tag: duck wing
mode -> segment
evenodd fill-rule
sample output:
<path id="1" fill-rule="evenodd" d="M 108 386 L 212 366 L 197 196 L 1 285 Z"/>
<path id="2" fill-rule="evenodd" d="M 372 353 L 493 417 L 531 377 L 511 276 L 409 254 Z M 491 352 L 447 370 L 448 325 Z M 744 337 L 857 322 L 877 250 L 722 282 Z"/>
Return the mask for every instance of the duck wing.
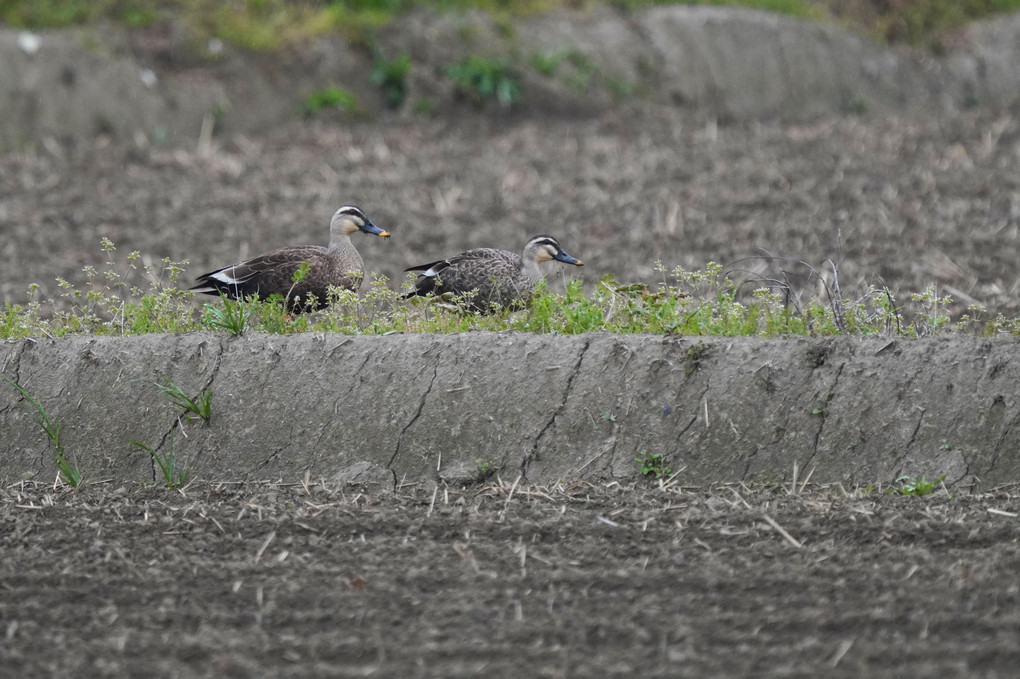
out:
<path id="1" fill-rule="evenodd" d="M 411 267 L 405 270 L 421 272 L 415 283 L 415 290 L 405 295 L 405 298 L 450 292 L 461 294 L 492 285 L 493 280 L 509 279 L 516 276 L 520 269 L 520 257 L 515 253 L 503 250 L 490 248 L 478 248 L 460 253 L 450 258 Z"/>
<path id="2" fill-rule="evenodd" d="M 286 296 L 294 285 L 294 274 L 307 261 L 310 266 L 309 273 L 306 279 L 314 277 L 324 253 L 324 248 L 313 246 L 282 249 L 268 253 L 200 275 L 196 278 L 197 284 L 190 289 L 205 294 L 218 295 L 222 294 L 232 299 L 238 299 L 254 295 L 263 300 L 274 294 Z"/>

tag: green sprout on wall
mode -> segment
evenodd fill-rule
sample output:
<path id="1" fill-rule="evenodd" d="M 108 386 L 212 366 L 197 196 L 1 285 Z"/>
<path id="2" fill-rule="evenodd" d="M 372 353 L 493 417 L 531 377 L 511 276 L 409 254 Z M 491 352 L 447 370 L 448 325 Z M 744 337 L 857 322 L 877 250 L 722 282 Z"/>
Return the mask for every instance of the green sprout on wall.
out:
<path id="1" fill-rule="evenodd" d="M 640 473 L 646 477 L 653 476 L 657 479 L 669 478 L 672 474 L 671 468 L 665 464 L 665 459 L 663 455 L 656 453 L 647 453 L 644 451 L 639 451 L 635 460 L 639 466 Z"/>
<path id="2" fill-rule="evenodd" d="M 33 418 L 50 440 L 54 448 L 54 462 L 63 481 L 72 487 L 78 487 L 82 480 L 82 474 L 76 463 L 70 460 L 65 453 L 61 437 L 61 424 L 53 421 L 39 400 L 32 397 L 23 386 L 5 375 L 0 374 L 0 376 L 18 392 L 24 400 L 30 404 L 31 412 Z"/>

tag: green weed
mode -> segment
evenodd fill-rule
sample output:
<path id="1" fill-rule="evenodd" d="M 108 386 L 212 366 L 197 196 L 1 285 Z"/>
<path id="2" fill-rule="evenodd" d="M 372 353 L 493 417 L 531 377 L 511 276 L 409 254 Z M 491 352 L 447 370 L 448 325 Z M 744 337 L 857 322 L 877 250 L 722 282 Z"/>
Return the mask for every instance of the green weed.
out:
<path id="1" fill-rule="evenodd" d="M 128 438 L 128 442 L 147 453 L 159 468 L 163 476 L 165 484 L 168 489 L 175 489 L 186 485 L 191 469 L 186 465 L 180 467 L 173 451 L 173 431 L 171 430 L 168 451 L 164 455 L 144 443 Z"/>
<path id="2" fill-rule="evenodd" d="M 612 78 L 607 78 L 606 83 L 613 94 L 622 98 L 631 96 L 638 93 L 646 94 L 647 88 L 642 88 L 640 84 L 634 81 L 624 79 Z"/>
<path id="3" fill-rule="evenodd" d="M 920 497 L 932 494 L 945 481 L 946 475 L 943 475 L 933 481 L 927 481 L 923 475 L 920 480 L 908 475 L 903 475 L 896 479 L 896 483 L 899 484 L 894 490 L 897 494 Z"/>
<path id="4" fill-rule="evenodd" d="M 559 67 L 566 57 L 566 52 L 549 53 L 537 52 L 529 55 L 529 63 L 536 71 L 546 76 L 551 76 L 555 74 Z"/>
<path id="5" fill-rule="evenodd" d="M 951 321 L 948 312 L 948 308 L 952 303 L 952 297 L 947 295 L 939 297 L 935 285 L 930 285 L 923 291 L 919 293 L 911 293 L 910 300 L 918 305 L 918 312 L 915 320 L 911 326 L 912 335 L 919 337 L 935 335 Z"/>
<path id="6" fill-rule="evenodd" d="M 595 78 L 604 83 L 616 94 L 630 94 L 636 90 L 636 84 L 611 79 L 606 76 L 592 58 L 578 49 L 571 49 L 552 53 L 532 53 L 528 60 L 533 69 L 548 77 L 559 75 L 560 81 L 579 94 L 585 93 Z M 561 68 L 565 63 L 569 68 Z"/>
<path id="7" fill-rule="evenodd" d="M 885 42 L 901 43 L 940 49 L 953 30 L 973 20 L 996 14 L 1016 11 L 1020 6 L 1018 0 L 982 0 L 963 2 L 952 0 L 914 0 L 910 2 L 887 3 L 862 3 L 858 6 L 844 7 L 844 16 Z"/>
<path id="8" fill-rule="evenodd" d="M 388 108 L 395 109 L 400 107 L 406 98 L 407 78 L 411 69 L 411 58 L 405 51 L 392 59 L 386 59 L 381 52 L 377 52 L 372 72 L 370 77 L 371 83 L 382 89 Z"/>
<path id="9" fill-rule="evenodd" d="M 32 417 L 51 441 L 54 448 L 54 462 L 63 481 L 72 487 L 78 487 L 82 481 L 82 475 L 77 463 L 69 459 L 65 453 L 61 438 L 61 424 L 53 421 L 39 400 L 32 397 L 22 385 L 0 372 L 1 377 L 20 394 L 22 398 L 30 404 Z"/>
<path id="10" fill-rule="evenodd" d="M 292 283 L 285 296 L 281 297 L 275 295 L 270 297 L 271 302 L 281 304 L 284 309 L 301 311 L 306 310 L 313 310 L 316 306 L 318 300 L 311 293 L 304 299 L 293 296 L 293 292 L 298 285 L 305 281 L 311 270 L 311 262 L 306 260 L 301 263 L 291 276 Z"/>
<path id="11" fill-rule="evenodd" d="M 472 476 L 476 482 L 482 482 L 494 476 L 499 470 L 498 461 L 490 459 L 484 460 L 480 459 L 476 461 L 477 466 L 473 472 Z"/>
<path id="12" fill-rule="evenodd" d="M 455 82 L 460 93 L 474 103 L 479 105 L 494 98 L 502 107 L 508 107 L 519 98 L 521 92 L 518 77 L 508 61 L 502 58 L 485 59 L 474 55 L 469 55 L 459 63 L 446 67 L 446 75 Z"/>
<path id="13" fill-rule="evenodd" d="M 582 94 L 588 91 L 591 81 L 599 72 L 598 66 L 589 56 L 578 50 L 570 50 L 567 54 L 567 59 L 574 68 L 574 72 L 564 79 L 565 84 L 577 93 Z"/>
<path id="14" fill-rule="evenodd" d="M 869 108 L 867 100 L 859 96 L 855 96 L 846 103 L 845 110 L 848 114 L 862 116 L 868 112 Z"/>
<path id="15" fill-rule="evenodd" d="M 172 382 L 162 384 L 154 382 L 156 386 L 168 396 L 172 404 L 185 411 L 198 416 L 208 424 L 211 417 L 211 405 L 213 393 L 210 387 L 206 387 L 196 399 L 192 399 L 182 388 Z"/>
<path id="16" fill-rule="evenodd" d="M 656 453 L 647 453 L 644 451 L 639 451 L 635 460 L 639 467 L 640 472 L 644 477 L 653 476 L 657 479 L 669 478 L 672 474 L 671 468 L 665 464 L 665 459 L 663 455 Z"/>
<path id="17" fill-rule="evenodd" d="M 687 364 L 685 368 L 685 377 L 689 377 L 699 369 L 702 361 L 710 355 L 711 351 L 711 347 L 703 343 L 699 343 L 688 348 L 686 352 L 687 358 Z"/>
<path id="18" fill-rule="evenodd" d="M 336 14 L 321 3 L 302 3 L 285 0 L 242 0 L 226 3 L 215 0 L 169 0 L 168 4 L 175 7 L 182 20 L 199 42 L 215 37 L 246 50 L 257 51 L 275 51 L 294 45 L 307 42 L 315 37 L 333 32 L 339 27 Z"/>
<path id="19" fill-rule="evenodd" d="M 311 93 L 304 101 L 301 108 L 302 113 L 308 118 L 324 110 L 338 109 L 347 114 L 358 114 L 360 110 L 360 104 L 357 96 L 349 91 L 333 86 Z"/>
<path id="20" fill-rule="evenodd" d="M 434 99 L 430 97 L 424 96 L 418 98 L 413 102 L 412 109 L 415 114 L 422 116 L 427 116 L 432 114 L 435 110 L 436 104 Z"/>
<path id="21" fill-rule="evenodd" d="M 221 293 L 222 309 L 212 304 L 203 304 L 204 314 L 203 324 L 210 329 L 223 329 L 235 336 L 241 336 L 248 326 L 250 320 L 260 306 L 256 299 L 248 300 L 233 300 Z"/>

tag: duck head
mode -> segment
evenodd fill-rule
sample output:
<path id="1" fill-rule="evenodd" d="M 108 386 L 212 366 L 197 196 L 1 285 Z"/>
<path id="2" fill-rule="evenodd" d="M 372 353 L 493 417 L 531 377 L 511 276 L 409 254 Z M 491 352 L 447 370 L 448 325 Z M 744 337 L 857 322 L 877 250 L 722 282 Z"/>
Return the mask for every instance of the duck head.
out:
<path id="1" fill-rule="evenodd" d="M 523 258 L 532 260 L 538 263 L 554 260 L 577 266 L 583 266 L 582 262 L 566 253 L 554 237 L 546 235 L 536 235 L 529 239 L 524 248 Z"/>
<path id="2" fill-rule="evenodd" d="M 390 234 L 376 226 L 359 207 L 347 205 L 339 208 L 334 214 L 330 223 L 331 234 L 336 234 L 348 237 L 358 231 L 381 237 L 388 238 Z"/>

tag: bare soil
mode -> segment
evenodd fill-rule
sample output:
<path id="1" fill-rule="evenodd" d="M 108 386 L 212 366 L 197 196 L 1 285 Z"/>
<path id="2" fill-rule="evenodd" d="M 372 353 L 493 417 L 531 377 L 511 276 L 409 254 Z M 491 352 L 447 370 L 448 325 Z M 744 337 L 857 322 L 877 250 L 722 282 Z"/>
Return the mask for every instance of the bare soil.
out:
<path id="1" fill-rule="evenodd" d="M 0 645 L 0 665 L 5 676 L 536 676 L 737 676 L 1012 677 L 1020 655 L 1020 550 L 1016 523 L 1020 502 L 1011 492 L 953 498 L 943 492 L 923 498 L 815 487 L 799 494 L 734 486 L 696 492 L 654 484 L 528 488 L 497 481 L 476 487 L 429 492 L 409 485 L 394 492 L 298 484 L 203 484 L 178 492 L 93 485 L 75 493 L 22 483 L 3 490 L 0 506 L 0 618 L 6 635 Z"/>
<path id="2" fill-rule="evenodd" d="M 586 119 L 508 117 L 486 120 L 470 115 L 451 121 L 390 119 L 382 123 L 295 122 L 259 139 L 233 137 L 194 152 L 123 145 L 0 157 L 0 298 L 24 302 L 29 283 L 40 284 L 42 298 L 58 298 L 55 276 L 80 283 L 85 264 L 104 268 L 98 239 L 108 235 L 123 254 L 138 249 L 153 262 L 165 257 L 190 260 L 190 276 L 283 245 L 326 242 L 328 219 L 338 205 L 355 202 L 394 237 L 356 239 L 368 268 L 401 283 L 405 267 L 482 245 L 516 249 L 533 233 L 552 233 L 586 266 L 569 271 L 590 284 L 610 272 L 623 281 L 661 281 L 654 263 L 695 269 L 712 260 L 729 266 L 736 276 L 776 275 L 763 252 L 783 257 L 782 267 L 801 274 L 807 271 L 797 260 L 823 271 L 829 258 L 838 263 L 844 293 L 856 293 L 872 282 L 904 295 L 934 284 L 965 306 L 976 303 L 1011 317 L 1020 310 L 1020 276 L 1015 265 L 1020 247 L 1020 126 L 1012 115 L 975 112 L 951 117 L 909 118 L 843 117 L 802 124 L 761 123 L 725 126 L 649 106 L 645 111 Z M 562 276 L 564 267 L 549 266 L 550 276 Z"/>

